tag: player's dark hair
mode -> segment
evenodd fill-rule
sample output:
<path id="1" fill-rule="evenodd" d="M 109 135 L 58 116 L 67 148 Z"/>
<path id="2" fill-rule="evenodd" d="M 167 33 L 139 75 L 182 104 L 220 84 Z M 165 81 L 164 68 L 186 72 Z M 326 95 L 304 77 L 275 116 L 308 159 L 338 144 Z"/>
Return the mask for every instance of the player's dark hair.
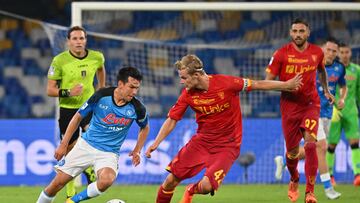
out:
<path id="1" fill-rule="evenodd" d="M 70 28 L 67 33 L 67 39 L 70 39 L 71 33 L 74 31 L 83 31 L 85 35 L 85 39 L 87 36 L 87 34 L 85 29 L 79 26 L 74 26 Z"/>
<path id="2" fill-rule="evenodd" d="M 136 68 L 129 66 L 127 67 L 121 68 L 118 73 L 117 78 L 118 81 L 123 81 L 121 82 L 126 83 L 128 82 L 128 78 L 131 77 L 139 81 L 141 81 L 143 76 L 142 75 L 140 71 Z"/>
<path id="3" fill-rule="evenodd" d="M 345 48 L 343 47 L 350 48 L 350 47 L 347 43 L 341 42 L 339 43 L 339 48 Z"/>
<path id="4" fill-rule="evenodd" d="M 302 24 L 309 28 L 310 28 L 309 25 L 309 23 L 304 19 L 300 18 L 296 18 L 291 22 L 291 26 L 294 24 Z"/>
<path id="5" fill-rule="evenodd" d="M 330 42 L 335 44 L 339 46 L 340 44 L 338 40 L 334 37 L 331 36 L 327 38 L 325 42 L 326 44 L 326 42 Z"/>

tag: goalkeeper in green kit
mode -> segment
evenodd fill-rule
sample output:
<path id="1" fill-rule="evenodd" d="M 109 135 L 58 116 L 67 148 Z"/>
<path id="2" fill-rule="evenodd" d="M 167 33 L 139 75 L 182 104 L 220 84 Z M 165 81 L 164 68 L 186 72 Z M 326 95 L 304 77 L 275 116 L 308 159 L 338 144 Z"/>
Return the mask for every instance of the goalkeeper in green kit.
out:
<path id="1" fill-rule="evenodd" d="M 329 171 L 331 176 L 331 181 L 334 186 L 336 184 L 333 174 L 334 170 L 335 150 L 336 146 L 340 140 L 342 130 L 344 130 L 345 135 L 350 145 L 351 149 L 351 158 L 354 175 L 354 180 L 353 184 L 356 186 L 360 186 L 360 160 L 359 137 L 359 124 L 357 104 L 360 102 L 360 66 L 350 62 L 351 54 L 351 49 L 348 45 L 344 44 L 340 44 L 340 50 L 339 54 L 340 60 L 346 68 L 346 75 L 345 77 L 348 90 L 347 96 L 345 100 L 345 106 L 342 110 L 338 110 L 335 105 L 331 122 L 329 135 L 327 139 L 328 139 L 328 149 L 326 155 L 326 160 L 329 167 Z M 338 94 L 336 94 L 338 99 Z"/>
<path id="2" fill-rule="evenodd" d="M 104 57 L 102 53 L 94 50 L 86 49 L 86 44 L 87 40 L 86 31 L 82 28 L 78 26 L 74 26 L 69 29 L 67 33 L 67 44 L 69 49 L 61 53 L 54 57 L 48 72 L 47 95 L 51 97 L 59 97 L 59 113 L 60 113 L 58 122 L 60 130 L 60 138 L 61 140 L 66 131 L 67 127 L 71 120 L 78 110 L 92 95 L 95 92 L 94 83 L 95 74 L 97 79 L 97 89 L 105 86 L 105 78 Z M 79 127 L 70 139 L 66 154 L 73 148 L 80 134 L 80 130 Z M 66 192 L 68 197 L 73 197 L 76 193 L 73 180 L 66 185 Z M 92 168 L 87 168 L 85 173 L 88 183 L 95 182 L 96 176 Z M 91 119 L 91 114 L 82 120 L 80 124 L 81 129 L 83 132 L 86 130 Z"/>

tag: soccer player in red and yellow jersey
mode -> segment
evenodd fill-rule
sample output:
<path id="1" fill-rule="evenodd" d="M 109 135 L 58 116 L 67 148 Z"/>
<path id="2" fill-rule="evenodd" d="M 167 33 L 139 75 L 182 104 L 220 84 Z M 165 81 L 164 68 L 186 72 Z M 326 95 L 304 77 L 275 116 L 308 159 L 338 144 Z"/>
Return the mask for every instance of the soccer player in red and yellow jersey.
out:
<path id="1" fill-rule="evenodd" d="M 280 107 L 282 115 L 282 120 L 283 132 L 286 144 L 286 164 L 291 176 L 288 192 L 289 199 L 294 202 L 298 199 L 299 195 L 298 185 L 299 179 L 299 174 L 297 169 L 299 150 L 299 145 L 302 138 L 304 138 L 305 160 L 306 190 L 305 203 L 316 203 L 317 201 L 313 191 L 317 173 L 318 165 L 316 150 L 316 140 L 320 110 L 320 102 L 316 87 L 316 71 L 318 71 L 321 85 L 324 90 L 325 97 L 332 103 L 334 102 L 334 96 L 329 92 L 327 80 L 327 76 L 324 65 L 324 55 L 321 48 L 307 41 L 310 34 L 309 26 L 307 22 L 301 19 L 297 19 L 292 22 L 290 30 L 291 42 L 285 45 L 276 51 L 273 56 L 266 71 L 267 72 L 266 79 L 274 79 L 278 76 L 280 81 L 285 81 L 293 77 L 297 74 L 301 74 L 303 79 L 303 86 L 296 91 L 282 91 L 280 103 Z"/>
<path id="2" fill-rule="evenodd" d="M 239 95 L 239 91 L 262 90 L 275 90 L 292 91 L 301 87 L 301 76 L 297 75 L 285 82 L 275 81 L 257 81 L 239 77 L 220 75 L 207 75 L 203 67 L 202 61 L 196 55 L 187 55 L 175 63 L 180 78 L 180 82 L 185 86 L 175 105 L 170 110 L 167 118 L 163 124 L 154 142 L 146 151 L 146 156 L 150 158 L 151 154 L 170 133 L 184 114 L 189 105 L 196 114 L 196 121 L 198 125 L 198 129 L 196 133 L 186 145 L 180 150 L 175 158 L 171 162 L 166 169 L 170 173 L 160 187 L 158 191 L 156 203 L 169 203 L 172 197 L 176 186 L 183 180 L 194 176 L 199 173 L 202 169 L 206 169 L 204 177 L 197 183 L 188 185 L 183 196 L 182 203 L 190 203 L 194 194 L 213 194 L 218 188 L 230 168 L 239 155 L 242 136 L 242 120 Z"/>

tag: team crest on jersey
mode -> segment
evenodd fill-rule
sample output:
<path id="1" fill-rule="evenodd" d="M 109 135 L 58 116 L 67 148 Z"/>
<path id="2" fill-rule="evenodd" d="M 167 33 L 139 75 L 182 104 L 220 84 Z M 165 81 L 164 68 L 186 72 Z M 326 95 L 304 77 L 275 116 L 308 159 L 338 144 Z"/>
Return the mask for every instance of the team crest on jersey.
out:
<path id="1" fill-rule="evenodd" d="M 337 66 L 335 66 L 334 70 L 338 72 L 339 71 L 339 67 Z"/>
<path id="2" fill-rule="evenodd" d="M 53 76 L 55 73 L 55 69 L 52 65 L 51 67 L 50 65 L 48 73 L 49 76 Z"/>
<path id="3" fill-rule="evenodd" d="M 315 63 L 317 59 L 317 55 L 312 55 L 312 59 Z"/>
<path id="4" fill-rule="evenodd" d="M 218 95 L 221 99 L 224 99 L 224 92 L 219 92 Z"/>
<path id="5" fill-rule="evenodd" d="M 127 117 L 128 116 L 132 116 L 134 112 L 132 111 L 134 110 L 128 109 L 126 112 Z"/>
<path id="6" fill-rule="evenodd" d="M 59 160 L 57 164 L 59 166 L 63 166 L 65 163 L 65 159 L 64 158 L 60 160 Z"/>
<path id="7" fill-rule="evenodd" d="M 82 70 L 81 73 L 81 75 L 84 79 L 86 76 L 86 70 Z"/>

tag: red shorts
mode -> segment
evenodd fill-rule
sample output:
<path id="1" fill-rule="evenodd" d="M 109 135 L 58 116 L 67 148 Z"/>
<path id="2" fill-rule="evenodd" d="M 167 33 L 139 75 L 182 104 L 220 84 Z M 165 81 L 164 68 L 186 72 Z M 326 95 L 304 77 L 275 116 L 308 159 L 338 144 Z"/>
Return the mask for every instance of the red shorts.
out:
<path id="1" fill-rule="evenodd" d="M 190 178 L 196 175 L 206 167 L 206 170 L 204 176 L 207 176 L 209 179 L 213 189 L 217 190 L 219 186 L 222 182 L 225 176 L 240 153 L 239 147 L 225 147 L 211 148 L 193 137 L 178 153 L 176 157 L 171 161 L 167 168 L 168 171 L 181 180 L 185 179 Z"/>
<path id="2" fill-rule="evenodd" d="M 282 115 L 282 124 L 283 132 L 286 144 L 287 151 L 291 150 L 298 146 L 300 142 L 303 137 L 303 131 L 307 132 L 316 139 L 318 128 L 318 124 L 320 113 L 320 108 L 314 105 L 304 109 L 296 114 L 293 113 L 285 112 Z"/>

